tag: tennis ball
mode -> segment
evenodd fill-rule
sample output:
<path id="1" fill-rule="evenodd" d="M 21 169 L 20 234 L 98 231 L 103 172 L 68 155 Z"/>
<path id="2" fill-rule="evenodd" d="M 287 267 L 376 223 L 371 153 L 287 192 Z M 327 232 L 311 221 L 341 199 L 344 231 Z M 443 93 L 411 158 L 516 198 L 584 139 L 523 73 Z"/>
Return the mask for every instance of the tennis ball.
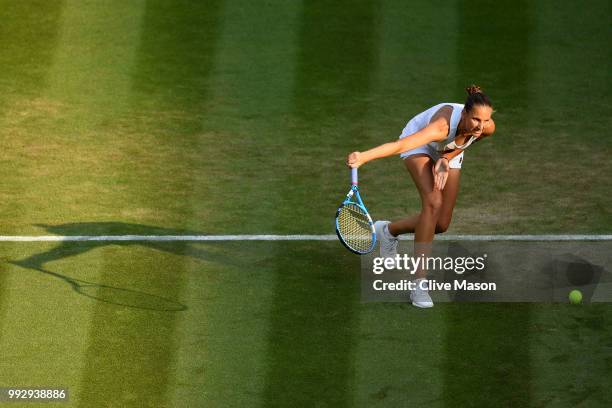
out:
<path id="1" fill-rule="evenodd" d="M 582 301 L 582 293 L 578 290 L 572 290 L 569 294 L 569 300 L 571 304 L 580 304 Z"/>

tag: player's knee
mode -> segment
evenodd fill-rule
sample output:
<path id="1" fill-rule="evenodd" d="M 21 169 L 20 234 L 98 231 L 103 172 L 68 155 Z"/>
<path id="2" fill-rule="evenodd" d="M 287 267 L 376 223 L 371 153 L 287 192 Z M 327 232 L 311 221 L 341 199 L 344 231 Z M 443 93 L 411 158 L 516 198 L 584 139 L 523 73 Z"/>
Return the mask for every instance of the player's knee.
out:
<path id="1" fill-rule="evenodd" d="M 423 210 L 434 215 L 439 215 L 440 210 L 442 206 L 442 195 L 437 193 L 431 193 L 426 196 L 423 202 Z"/>
<path id="2" fill-rule="evenodd" d="M 436 234 L 443 233 L 447 231 L 450 225 L 450 219 L 448 220 L 438 220 L 438 221 L 435 228 L 435 232 Z"/>
<path id="3" fill-rule="evenodd" d="M 452 212 L 445 212 L 439 216 L 437 220 L 435 231 L 435 233 L 443 233 L 447 231 L 449 227 L 451 222 Z"/>

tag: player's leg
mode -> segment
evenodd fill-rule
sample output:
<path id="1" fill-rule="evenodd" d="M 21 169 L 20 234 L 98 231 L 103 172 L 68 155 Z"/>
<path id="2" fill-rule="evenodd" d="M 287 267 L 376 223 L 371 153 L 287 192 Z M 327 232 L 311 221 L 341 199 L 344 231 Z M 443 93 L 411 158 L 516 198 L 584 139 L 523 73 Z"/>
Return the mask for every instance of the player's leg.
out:
<path id="1" fill-rule="evenodd" d="M 432 242 L 437 218 L 437 213 L 441 205 L 441 192 L 433 190 L 433 182 L 432 168 L 433 160 L 426 154 L 419 153 L 410 156 L 404 159 L 405 164 L 418 190 L 421 197 L 422 205 L 421 217 L 413 230 L 415 233 L 415 242 Z M 379 237 L 380 247 L 380 253 L 382 257 L 394 257 L 397 253 L 398 240 L 397 236 L 402 233 L 408 232 L 407 230 L 397 229 L 397 222 L 377 221 L 375 225 L 377 237 Z"/>
<path id="2" fill-rule="evenodd" d="M 391 234 L 395 236 L 405 233 L 415 232 L 415 242 L 432 242 L 438 218 L 442 209 L 443 196 L 442 192 L 438 190 L 434 190 L 434 181 L 432 172 L 432 168 L 434 161 L 427 155 L 423 154 L 411 155 L 404 160 L 405 165 L 413 180 L 421 198 L 422 209 L 419 215 L 396 221 L 389 224 L 388 229 Z"/>
<path id="3" fill-rule="evenodd" d="M 442 233 L 446 231 L 450 224 L 459 189 L 460 172 L 460 168 L 451 168 L 444 188 L 442 192 L 442 203 L 435 228 L 435 233 Z M 395 221 L 388 226 L 389 232 L 395 236 L 406 233 L 414 233 L 420 219 L 421 213 Z"/>
<path id="4" fill-rule="evenodd" d="M 414 241 L 414 256 L 424 256 L 425 258 L 429 256 L 437 222 L 440 215 L 443 197 L 441 191 L 434 189 L 434 181 L 432 170 L 434 163 L 433 159 L 426 155 L 419 154 L 407 157 L 404 161 L 405 165 L 409 172 L 420 194 L 422 206 L 418 221 L 414 227 L 415 240 Z M 417 286 L 410 292 L 410 298 L 414 306 L 422 308 L 429 308 L 434 305 L 426 287 L 420 286 L 426 282 L 426 270 L 422 268 L 418 268 L 414 273 L 415 280 L 412 282 Z"/>
<path id="5" fill-rule="evenodd" d="M 422 207 L 420 214 L 388 225 L 387 229 L 389 233 L 401 233 L 414 231 L 415 235 L 414 246 L 415 257 L 421 255 L 428 257 L 430 253 L 434 233 L 446 231 L 451 219 L 459 188 L 460 170 L 460 161 L 459 166 L 450 169 L 446 185 L 443 191 L 434 190 L 434 180 L 432 169 L 435 164 L 433 159 L 424 153 L 407 157 L 404 161 L 421 197 Z M 410 298 L 414 306 L 422 308 L 429 308 L 434 305 L 426 287 L 421 286 L 426 280 L 426 270 L 419 268 L 415 273 L 415 280 L 416 288 L 411 291 Z"/>
<path id="6" fill-rule="evenodd" d="M 461 170 L 458 168 L 451 168 L 444 188 L 442 192 L 442 204 L 436 226 L 435 233 L 445 233 L 450 225 L 459 190 L 460 180 L 460 174 Z"/>

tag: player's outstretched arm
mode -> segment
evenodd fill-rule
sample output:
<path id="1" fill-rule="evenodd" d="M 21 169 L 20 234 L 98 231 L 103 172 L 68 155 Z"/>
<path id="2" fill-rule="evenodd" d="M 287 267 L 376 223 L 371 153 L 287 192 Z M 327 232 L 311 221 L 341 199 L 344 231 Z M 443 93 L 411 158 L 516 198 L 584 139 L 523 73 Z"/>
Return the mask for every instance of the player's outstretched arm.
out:
<path id="1" fill-rule="evenodd" d="M 434 141 L 442 141 L 447 137 L 449 129 L 448 119 L 441 117 L 431 121 L 428 126 L 415 133 L 397 141 L 383 144 L 364 152 L 354 152 L 348 155 L 347 160 L 348 167 L 356 168 L 370 161 L 377 159 L 399 154 L 405 151 L 411 150 L 418 147 Z"/>

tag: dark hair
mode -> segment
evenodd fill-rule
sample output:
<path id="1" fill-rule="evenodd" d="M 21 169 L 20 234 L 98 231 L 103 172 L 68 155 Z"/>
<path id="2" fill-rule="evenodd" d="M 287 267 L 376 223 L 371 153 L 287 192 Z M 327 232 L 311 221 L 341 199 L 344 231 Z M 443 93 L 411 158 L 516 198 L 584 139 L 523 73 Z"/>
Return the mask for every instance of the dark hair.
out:
<path id="1" fill-rule="evenodd" d="M 472 85 L 466 88 L 468 95 L 464 105 L 465 112 L 470 112 L 475 105 L 487 106 L 492 108 L 491 102 L 487 95 L 484 94 L 479 86 L 475 85 Z"/>

